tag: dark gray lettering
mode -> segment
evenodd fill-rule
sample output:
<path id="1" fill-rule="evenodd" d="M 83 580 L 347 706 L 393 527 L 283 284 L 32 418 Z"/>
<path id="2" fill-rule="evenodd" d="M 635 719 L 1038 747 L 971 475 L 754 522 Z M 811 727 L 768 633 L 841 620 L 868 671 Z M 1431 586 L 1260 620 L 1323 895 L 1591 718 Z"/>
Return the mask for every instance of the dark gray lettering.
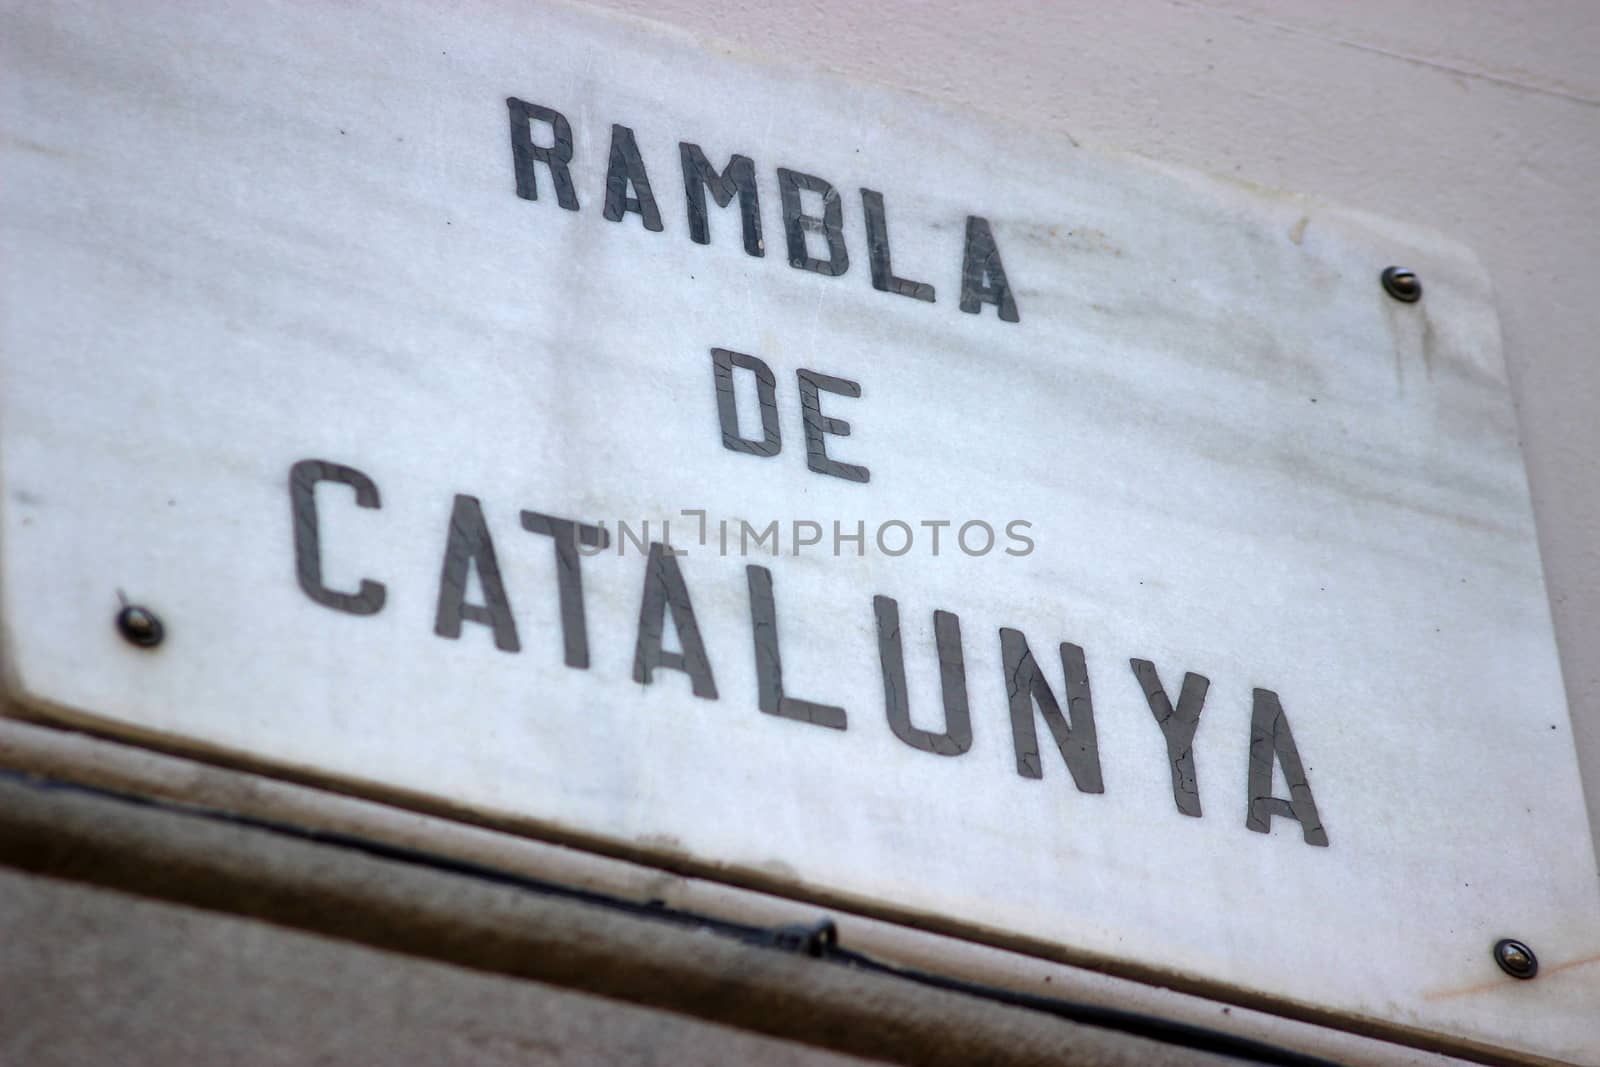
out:
<path id="1" fill-rule="evenodd" d="M 877 192 L 864 188 L 860 190 L 863 203 L 872 283 L 876 289 L 928 302 L 935 302 L 935 290 L 931 284 L 896 277 L 893 273 L 883 196 Z"/>
<path id="2" fill-rule="evenodd" d="M 520 651 L 515 623 L 504 588 L 493 543 L 484 520 L 480 502 L 472 496 L 456 495 L 442 567 L 434 633 L 454 640 L 460 637 L 463 619 L 491 627 L 497 649 L 509 652 Z M 467 603 L 465 599 L 470 572 L 475 566 L 485 602 L 481 605 Z"/>
<path id="3" fill-rule="evenodd" d="M 711 349 L 717 406 L 723 443 L 728 450 L 761 456 L 774 456 L 781 450 L 781 440 L 775 391 L 775 378 L 769 366 L 757 357 L 720 348 Z M 737 403 L 733 375 L 734 366 L 751 371 L 756 377 L 758 403 L 764 439 L 757 441 L 745 438 L 739 433 Z"/>
<path id="4" fill-rule="evenodd" d="M 606 184 L 606 196 L 603 214 L 606 219 L 616 222 L 621 221 L 626 212 L 635 212 L 640 215 L 645 229 L 655 232 L 661 231 L 663 226 L 645 167 L 636 144 L 633 131 L 629 127 L 613 124 Z M 630 186 L 635 190 L 632 196 L 627 192 Z"/>
<path id="5" fill-rule="evenodd" d="M 521 514 L 521 522 L 524 529 L 532 533 L 551 537 L 554 545 L 560 616 L 564 648 L 564 661 L 567 666 L 582 669 L 589 668 L 589 657 L 579 544 L 599 550 L 607 546 L 609 539 L 605 530 L 600 527 L 525 510 Z"/>
<path id="6" fill-rule="evenodd" d="M 841 198 L 832 185 L 821 178 L 779 167 L 777 172 L 785 227 L 789 263 L 793 267 L 831 276 L 843 275 L 848 268 L 848 254 L 842 234 L 843 219 Z M 801 190 L 817 193 L 822 197 L 823 214 L 819 216 L 806 214 L 802 209 Z M 829 257 L 825 260 L 812 257 L 808 251 L 807 234 L 819 234 L 827 241 Z"/>
<path id="7" fill-rule="evenodd" d="M 1309 845 L 1326 847 L 1329 839 L 1320 821 L 1310 786 L 1278 695 L 1272 691 L 1258 688 L 1253 691 L 1251 734 L 1249 751 L 1247 829 L 1268 834 L 1273 816 L 1294 819 L 1301 824 L 1304 841 Z M 1290 793 L 1290 800 L 1272 796 L 1272 784 L 1274 759 L 1281 768 Z"/>
<path id="8" fill-rule="evenodd" d="M 821 412 L 819 390 L 854 398 L 861 396 L 860 383 L 803 369 L 797 372 L 801 397 L 808 466 L 811 470 L 854 482 L 867 483 L 871 477 L 867 467 L 836 461 L 827 455 L 825 435 L 849 436 L 851 431 L 849 421 L 827 417 Z"/>
<path id="9" fill-rule="evenodd" d="M 786 695 L 784 689 L 775 604 L 771 572 L 763 567 L 751 564 L 747 569 L 751 619 L 758 687 L 758 706 L 762 712 L 840 730 L 847 730 L 847 715 L 843 708 L 808 701 Z"/>
<path id="10" fill-rule="evenodd" d="M 356 615 L 376 614 L 385 604 L 386 590 L 380 582 L 362 579 L 356 593 L 342 592 L 328 588 L 323 581 L 320 535 L 315 489 L 319 482 L 332 482 L 346 485 L 354 489 L 357 507 L 372 509 L 381 508 L 379 492 L 375 484 L 365 473 L 350 467 L 321 460 L 302 460 L 292 465 L 289 480 L 297 575 L 300 587 L 313 600 L 328 607 Z"/>
<path id="11" fill-rule="evenodd" d="M 720 175 L 706 158 L 699 145 L 680 141 L 680 154 L 684 181 L 690 237 L 695 243 L 710 244 L 710 235 L 705 197 L 708 191 L 719 208 L 726 208 L 735 194 L 739 196 L 744 249 L 751 256 L 764 257 L 764 244 L 754 166 L 750 157 L 734 154 Z"/>
<path id="12" fill-rule="evenodd" d="M 1009 285 L 997 246 L 988 220 L 970 215 L 967 220 L 962 276 L 962 290 L 959 304 L 961 311 L 978 314 L 983 303 L 992 303 L 997 307 L 999 318 L 1004 321 L 1019 322 L 1019 316 L 1012 290 Z"/>
<path id="13" fill-rule="evenodd" d="M 895 736 L 909 746 L 944 756 L 958 756 L 969 750 L 973 743 L 959 618 L 952 613 L 937 610 L 934 614 L 936 651 L 938 655 L 946 730 L 938 733 L 917 727 L 911 721 L 909 707 L 897 602 L 891 597 L 875 596 L 874 603 L 888 722 Z"/>
<path id="14" fill-rule="evenodd" d="M 654 542 L 650 546 L 642 595 L 633 671 L 634 681 L 651 685 L 656 668 L 675 669 L 688 675 L 694 696 L 715 700 L 718 694 L 687 588 L 675 555 L 667 551 L 662 543 Z M 665 618 L 669 611 L 682 651 L 673 652 L 662 649 Z"/>
<path id="15" fill-rule="evenodd" d="M 1069 719 L 1064 716 L 1050 687 L 1034 658 L 1023 633 L 1002 627 L 1000 636 L 1018 775 L 1035 779 L 1044 777 L 1034 721 L 1035 706 L 1048 725 L 1076 787 L 1084 793 L 1104 793 L 1088 676 L 1081 647 L 1062 642 L 1060 652 L 1065 678 Z"/>
<path id="16" fill-rule="evenodd" d="M 1152 661 L 1132 659 L 1130 663 L 1164 739 L 1171 770 L 1173 796 L 1179 812 L 1198 818 L 1202 813 L 1192 746 L 1209 686 L 1209 679 L 1194 673 L 1185 673 L 1177 708 L 1173 707 Z"/>
<path id="17" fill-rule="evenodd" d="M 510 134 L 517 195 L 526 200 L 537 200 L 536 165 L 541 162 L 548 167 L 560 207 L 573 211 L 578 210 L 579 204 L 568 167 L 573 155 L 572 129 L 567 119 L 558 111 L 512 97 L 507 99 L 510 123 Z M 543 146 L 534 144 L 531 131 L 532 121 L 540 121 L 551 126 L 554 136 L 553 145 Z"/>

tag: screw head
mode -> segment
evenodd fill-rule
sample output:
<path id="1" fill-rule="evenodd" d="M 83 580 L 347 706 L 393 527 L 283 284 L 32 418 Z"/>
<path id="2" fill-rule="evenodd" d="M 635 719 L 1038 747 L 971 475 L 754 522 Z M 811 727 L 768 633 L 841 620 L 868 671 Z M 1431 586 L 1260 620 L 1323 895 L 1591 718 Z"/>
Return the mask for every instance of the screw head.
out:
<path id="1" fill-rule="evenodd" d="M 164 637 L 164 627 L 160 619 L 153 612 L 139 605 L 127 605 L 116 615 L 116 626 L 124 638 L 134 645 L 141 647 L 153 647 L 160 644 Z"/>
<path id="2" fill-rule="evenodd" d="M 1381 282 L 1386 292 L 1393 298 L 1402 302 L 1412 303 L 1420 300 L 1422 295 L 1422 284 L 1415 272 L 1398 266 L 1391 266 L 1384 269 L 1381 275 Z"/>
<path id="3" fill-rule="evenodd" d="M 1494 946 L 1493 953 L 1496 962 L 1505 973 L 1519 979 L 1531 979 L 1537 974 L 1538 964 L 1536 956 L 1526 944 L 1513 939 L 1500 939 Z"/>

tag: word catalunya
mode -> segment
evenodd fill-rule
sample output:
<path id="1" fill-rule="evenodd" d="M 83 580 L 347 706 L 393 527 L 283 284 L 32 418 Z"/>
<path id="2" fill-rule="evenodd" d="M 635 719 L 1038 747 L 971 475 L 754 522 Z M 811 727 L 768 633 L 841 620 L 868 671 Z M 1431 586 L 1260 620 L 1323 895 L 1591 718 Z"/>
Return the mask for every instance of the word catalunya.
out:
<path id="1" fill-rule="evenodd" d="M 1042 718 L 1078 791 L 1104 793 L 1089 680 L 1083 649 L 1069 642 L 1058 645 L 1065 687 L 1060 698 L 1022 631 L 1003 627 L 998 630 L 1017 774 L 1034 780 L 1045 776 L 1036 721 Z M 520 652 L 521 643 L 495 546 L 477 497 L 455 494 L 438 579 L 433 631 L 440 637 L 460 640 L 466 623 L 484 627 L 502 652 Z M 974 741 L 960 621 L 952 611 L 935 611 L 934 626 L 944 717 L 943 730 L 922 729 L 911 722 L 898 602 L 880 594 L 872 598 L 888 725 L 899 741 L 940 757 L 961 757 Z M 661 670 L 682 672 L 696 698 L 719 700 L 719 690 L 685 576 L 675 553 L 662 542 L 652 542 L 644 561 L 632 670 L 633 681 L 649 686 Z M 1328 842 L 1286 715 L 1275 692 L 1257 687 L 1253 694 L 1246 790 L 1246 827 L 1266 834 L 1273 816 L 1298 821 L 1306 843 L 1325 847 Z M 332 588 L 324 582 L 317 488 L 324 484 L 347 486 L 360 508 L 381 508 L 379 486 L 362 470 L 323 460 L 302 460 L 291 467 L 288 484 L 298 584 L 312 602 L 360 617 L 379 613 L 388 598 L 384 584 L 364 577 L 353 592 Z M 838 730 L 848 728 L 846 709 L 796 697 L 784 685 L 776 592 L 771 569 L 753 564 L 745 567 L 750 631 L 756 681 L 755 705 L 762 713 Z M 582 548 L 604 548 L 609 539 L 604 527 L 532 511 L 520 512 L 521 527 L 530 534 L 548 538 L 553 549 L 564 664 L 585 671 L 590 664 Z M 1192 744 L 1210 683 L 1204 676 L 1186 672 L 1175 704 L 1151 661 L 1133 658 L 1130 665 L 1166 745 L 1174 803 L 1185 816 L 1202 816 Z M 1275 765 L 1289 789 L 1288 799 L 1271 795 Z M 665 639 L 669 617 L 678 648 L 668 648 Z"/>
<path id="2" fill-rule="evenodd" d="M 851 260 L 845 236 L 843 199 L 833 184 L 818 176 L 779 166 L 776 177 L 789 264 L 794 268 L 829 276 L 845 275 Z M 539 199 L 541 166 L 562 209 L 580 211 L 578 184 L 574 176 L 574 137 L 571 123 L 559 110 L 508 97 L 511 151 L 517 196 L 530 201 Z M 717 168 L 697 143 L 679 142 L 679 156 L 689 237 L 698 244 L 711 244 L 707 196 L 721 209 L 738 197 L 744 252 L 753 257 L 765 256 L 760 197 L 754 162 L 743 154 L 732 154 L 723 168 Z M 630 126 L 611 126 L 608 162 L 602 185 L 597 179 L 594 186 L 603 190 L 603 218 L 617 223 L 634 213 L 647 231 L 662 232 L 664 227 L 655 188 Z M 977 315 L 989 303 L 1002 321 L 1020 322 L 1019 312 L 990 223 L 980 216 L 967 216 L 962 256 L 960 310 Z M 894 275 L 885 205 L 882 194 L 863 187 L 860 192 L 871 281 L 875 289 L 928 303 L 937 302 L 934 285 Z"/>

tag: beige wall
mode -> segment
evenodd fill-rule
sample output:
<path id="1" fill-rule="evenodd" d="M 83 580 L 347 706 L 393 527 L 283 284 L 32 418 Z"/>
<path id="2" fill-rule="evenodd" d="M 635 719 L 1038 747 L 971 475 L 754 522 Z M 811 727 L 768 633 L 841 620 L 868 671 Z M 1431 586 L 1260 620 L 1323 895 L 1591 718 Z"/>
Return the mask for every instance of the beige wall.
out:
<path id="1" fill-rule="evenodd" d="M 997 3 L 698 0 L 602 0 L 603 5 L 659 19 L 750 52 L 800 59 L 842 74 L 925 94 L 1049 136 L 1128 151 L 1425 224 L 1474 247 L 1495 283 L 1575 734 L 1585 775 L 1592 826 L 1600 827 L 1600 344 L 1600 62 L 1600 2 L 1546 0 L 1467 5 L 1449 0 L 1339 0 L 1040 0 Z"/>

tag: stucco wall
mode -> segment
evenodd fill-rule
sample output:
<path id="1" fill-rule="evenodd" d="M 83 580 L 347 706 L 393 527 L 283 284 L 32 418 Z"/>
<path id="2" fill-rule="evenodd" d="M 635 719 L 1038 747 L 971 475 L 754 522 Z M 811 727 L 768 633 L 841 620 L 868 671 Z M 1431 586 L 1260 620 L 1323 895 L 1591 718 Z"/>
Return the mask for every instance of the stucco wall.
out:
<path id="1" fill-rule="evenodd" d="M 752 3 L 747 0 L 603 0 L 603 6 L 651 17 L 753 53 L 800 59 L 845 75 L 932 96 L 1046 135 L 1118 149 L 1417 222 L 1469 244 L 1483 259 L 1496 289 L 1566 686 L 1588 794 L 1591 826 L 1600 826 L 1600 347 L 1600 300 L 1596 300 L 1600 232 L 1594 179 L 1600 164 L 1600 5 L 1579 0 L 1463 5 L 1445 0 L 1315 2 L 1311 0 L 1041 0 L 980 4 L 891 0 L 875 3 Z"/>

